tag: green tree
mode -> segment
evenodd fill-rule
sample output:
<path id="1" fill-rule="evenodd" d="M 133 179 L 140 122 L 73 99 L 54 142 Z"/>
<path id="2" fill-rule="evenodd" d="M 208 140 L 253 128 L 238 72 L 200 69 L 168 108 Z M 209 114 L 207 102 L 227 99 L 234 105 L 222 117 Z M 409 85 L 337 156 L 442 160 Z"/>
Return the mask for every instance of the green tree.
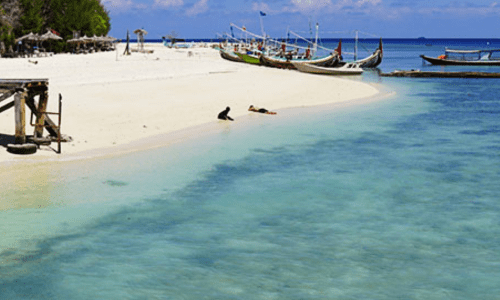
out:
<path id="1" fill-rule="evenodd" d="M 8 50 L 10 46 L 14 46 L 15 41 L 15 37 L 13 32 L 16 27 L 19 26 L 19 18 L 21 13 L 21 9 L 18 0 L 0 0 L 0 40 Z"/>
<path id="2" fill-rule="evenodd" d="M 63 37 L 67 39 L 72 37 L 74 31 L 80 32 L 83 35 L 91 36 L 96 35 L 106 35 L 110 29 L 110 19 L 108 13 L 105 9 L 100 0 L 50 0 L 50 12 L 48 18 L 48 26 L 59 31 Z"/>
<path id="3" fill-rule="evenodd" d="M 19 35 L 23 35 L 28 34 L 31 32 L 36 33 L 41 33 L 44 28 L 45 19 L 43 13 L 44 0 L 20 0 L 23 12 L 20 18 L 20 27 L 18 31 Z"/>
<path id="4" fill-rule="evenodd" d="M 106 35 L 109 31 L 111 26 L 110 21 L 109 12 L 105 9 L 100 0 L 0 0 L 0 40 L 4 42 L 7 47 L 14 43 L 15 37 L 19 37 L 30 32 L 37 33 L 44 33 L 47 29 L 52 29 L 60 33 L 61 37 L 67 40 L 73 38 L 73 32 L 78 32 L 82 35 L 92 36 L 94 35 Z M 63 50 L 65 43 L 57 40 L 54 44 L 56 50 Z"/>

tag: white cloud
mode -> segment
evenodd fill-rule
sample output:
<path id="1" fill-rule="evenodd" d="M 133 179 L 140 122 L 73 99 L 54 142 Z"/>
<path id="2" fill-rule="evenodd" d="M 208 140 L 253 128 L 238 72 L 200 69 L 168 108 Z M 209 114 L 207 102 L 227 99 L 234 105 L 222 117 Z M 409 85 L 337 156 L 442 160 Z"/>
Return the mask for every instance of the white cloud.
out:
<path id="1" fill-rule="evenodd" d="M 183 0 L 155 0 L 153 6 L 154 7 L 158 7 L 165 8 L 181 6 L 184 4 Z"/>
<path id="2" fill-rule="evenodd" d="M 499 8 L 496 1 L 488 5 L 478 5 L 460 2 L 453 2 L 448 5 L 436 7 L 428 6 L 421 7 L 417 9 L 411 7 L 405 6 L 394 8 L 388 8 L 381 18 L 388 19 L 395 19 L 404 18 L 405 16 L 412 15 L 430 16 L 435 18 L 437 16 L 446 16 L 450 17 L 457 16 L 461 17 L 482 16 L 500 15 L 500 6 Z"/>
<path id="3" fill-rule="evenodd" d="M 253 2 L 252 5 L 252 11 L 261 11 L 265 13 L 269 13 L 272 12 L 268 4 L 264 3 L 260 2 L 262 3 Z"/>
<path id="4" fill-rule="evenodd" d="M 382 0 L 316 0 L 290 0 L 290 5 L 286 6 L 281 10 L 284 12 L 297 12 L 309 14 L 313 12 L 332 13 L 339 12 L 344 9 L 371 9 L 382 4 Z"/>
<path id="5" fill-rule="evenodd" d="M 332 5 L 332 4 L 331 0 L 291 0 L 292 5 L 295 10 L 298 11 L 303 12 L 314 11 L 319 10 Z"/>
<path id="6" fill-rule="evenodd" d="M 190 16 L 194 16 L 207 11 L 208 9 L 208 0 L 201 0 L 196 3 L 190 8 L 186 10 L 186 15 Z"/>
<path id="7" fill-rule="evenodd" d="M 102 2 L 103 6 L 111 12 L 116 12 L 125 11 L 130 9 L 134 7 L 136 5 L 131 1 L 133 0 L 103 0 Z"/>

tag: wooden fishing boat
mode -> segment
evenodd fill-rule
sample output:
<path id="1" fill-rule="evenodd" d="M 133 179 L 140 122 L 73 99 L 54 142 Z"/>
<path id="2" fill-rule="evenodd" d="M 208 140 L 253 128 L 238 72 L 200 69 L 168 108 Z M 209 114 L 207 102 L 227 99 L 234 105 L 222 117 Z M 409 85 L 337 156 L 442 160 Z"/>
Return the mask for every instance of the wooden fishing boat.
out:
<path id="1" fill-rule="evenodd" d="M 460 65 L 483 66 L 500 66 L 500 57 L 493 57 L 494 54 L 500 53 L 500 49 L 482 50 L 461 50 L 445 49 L 445 54 L 440 56 L 436 58 L 430 57 L 424 55 L 420 55 L 421 58 L 430 63 L 434 65 Z"/>
<path id="2" fill-rule="evenodd" d="M 264 65 L 271 67 L 281 68 L 288 69 L 296 69 L 293 63 L 295 62 L 300 63 L 306 63 L 314 65 L 325 66 L 333 66 L 337 64 L 340 60 L 339 55 L 336 51 L 330 55 L 318 58 L 308 59 L 298 58 L 294 58 L 290 59 L 285 57 L 273 56 L 268 56 L 262 55 L 260 58 L 260 62 Z"/>
<path id="3" fill-rule="evenodd" d="M 369 56 L 364 59 L 355 61 L 354 63 L 358 64 L 361 68 L 375 68 L 379 65 L 381 64 L 383 57 L 383 51 L 382 38 L 380 38 L 379 45 L 379 47 L 374 51 L 372 55 Z"/>
<path id="4" fill-rule="evenodd" d="M 230 50 L 222 49 L 219 50 L 221 57 L 227 60 L 235 62 L 244 62 L 240 57 L 236 55 L 236 53 Z"/>
<path id="5" fill-rule="evenodd" d="M 360 60 L 356 60 L 352 62 L 340 62 L 339 65 L 341 66 L 348 63 L 353 63 L 358 65 L 362 68 L 366 69 L 367 68 L 375 68 L 379 65 L 381 64 L 383 57 L 383 51 L 382 38 L 380 38 L 380 40 L 378 48 L 369 56 L 365 58 Z"/>
<path id="6" fill-rule="evenodd" d="M 236 55 L 242 60 L 247 63 L 251 64 L 260 65 L 261 63 L 259 58 L 261 57 L 260 53 L 252 52 L 243 53 L 239 52 L 235 52 Z"/>
<path id="7" fill-rule="evenodd" d="M 323 67 L 306 63 L 293 62 L 294 67 L 301 72 L 316 74 L 331 75 L 360 75 L 363 73 L 363 69 L 359 65 L 352 63 L 348 63 L 340 67 Z"/>

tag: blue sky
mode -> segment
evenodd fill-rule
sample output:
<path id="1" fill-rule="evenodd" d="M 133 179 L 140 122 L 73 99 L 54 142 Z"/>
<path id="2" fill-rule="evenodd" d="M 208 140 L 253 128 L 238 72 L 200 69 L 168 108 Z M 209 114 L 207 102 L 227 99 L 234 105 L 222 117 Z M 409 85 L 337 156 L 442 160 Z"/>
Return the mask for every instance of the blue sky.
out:
<path id="1" fill-rule="evenodd" d="M 242 0 L 101 0 L 110 14 L 112 27 L 109 34 L 119 38 L 125 37 L 127 29 L 131 31 L 141 27 L 149 32 L 146 38 L 155 39 L 175 31 L 179 38 L 215 38 L 217 33 L 228 32 L 230 23 L 246 27 L 249 31 L 257 33 L 261 32 L 260 25 L 259 11 L 265 12 L 266 16 L 262 18 L 266 33 L 273 37 L 284 37 L 288 26 L 292 30 L 308 37 L 311 23 L 319 22 L 321 38 L 353 37 L 352 31 L 356 30 L 387 38 L 416 38 L 422 36 L 429 38 L 500 38 L 500 1 L 482 0 L 463 1 L 455 0 L 270 0 L 264 1 Z"/>

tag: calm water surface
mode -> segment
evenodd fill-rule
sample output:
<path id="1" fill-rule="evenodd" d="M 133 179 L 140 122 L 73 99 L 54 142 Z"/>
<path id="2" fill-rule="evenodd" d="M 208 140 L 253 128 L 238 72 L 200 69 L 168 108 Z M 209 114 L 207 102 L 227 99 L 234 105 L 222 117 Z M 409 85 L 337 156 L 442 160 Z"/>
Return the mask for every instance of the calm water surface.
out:
<path id="1" fill-rule="evenodd" d="M 397 92 L 397 96 L 360 107 L 307 109 L 300 116 L 284 117 L 254 116 L 251 126 L 240 126 L 235 122 L 212 135 L 182 144 L 112 159 L 70 164 L 46 170 L 47 180 L 35 188 L 18 183 L 6 189 L 2 201 L 31 201 L 37 205 L 22 209 L 11 208 L 0 212 L 0 299 L 497 299 L 500 292 L 500 105 L 498 98 L 500 81 L 489 79 L 414 79 L 380 78 L 373 72 L 364 75 L 365 81 L 384 85 Z M 443 46 L 388 44 L 381 71 L 412 68 L 441 69 L 422 65 L 419 54 L 438 55 Z M 483 71 L 498 71 L 492 67 Z"/>

